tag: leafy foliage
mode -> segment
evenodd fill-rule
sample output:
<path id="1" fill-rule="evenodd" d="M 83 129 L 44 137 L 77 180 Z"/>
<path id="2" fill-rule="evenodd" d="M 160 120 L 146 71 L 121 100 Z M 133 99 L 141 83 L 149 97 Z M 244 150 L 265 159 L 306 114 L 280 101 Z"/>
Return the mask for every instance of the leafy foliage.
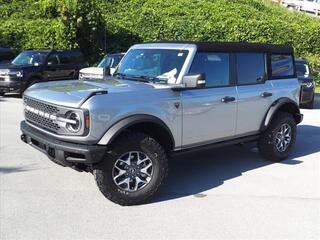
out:
<path id="1" fill-rule="evenodd" d="M 212 1 L 206 0 L 113 0 L 109 1 L 99 0 L 0 0 L 0 45 L 13 47 L 19 50 L 27 48 L 81 48 L 91 63 L 97 60 L 107 51 L 124 51 L 134 43 L 146 41 L 154 41 L 166 39 L 183 40 L 234 41 L 263 42 L 270 43 L 289 44 L 294 46 L 297 55 L 308 59 L 315 71 L 320 71 L 320 19 L 310 17 L 303 14 L 290 12 L 283 8 L 266 0 L 216 0 Z"/>

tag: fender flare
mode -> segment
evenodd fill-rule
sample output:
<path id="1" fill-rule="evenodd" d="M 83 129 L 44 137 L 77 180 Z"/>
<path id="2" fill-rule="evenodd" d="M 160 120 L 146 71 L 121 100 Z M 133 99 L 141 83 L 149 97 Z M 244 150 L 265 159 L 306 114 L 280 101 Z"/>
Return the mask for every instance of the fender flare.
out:
<path id="1" fill-rule="evenodd" d="M 277 112 L 280 108 L 286 104 L 289 104 L 294 107 L 295 116 L 294 114 L 294 116 L 297 123 L 297 124 L 301 122 L 303 118 L 303 116 L 304 115 L 300 114 L 300 110 L 298 104 L 289 98 L 284 97 L 278 99 L 274 102 L 273 102 L 263 120 L 260 127 L 260 131 L 264 131 L 269 125 L 273 117 Z"/>
<path id="2" fill-rule="evenodd" d="M 111 143 L 116 137 L 126 129 L 129 127 L 139 123 L 154 123 L 166 130 L 166 131 L 169 135 L 173 145 L 174 148 L 175 144 L 174 138 L 168 126 L 160 119 L 151 115 L 143 114 L 138 114 L 136 115 L 130 116 L 122 119 L 117 122 L 110 127 L 105 133 L 101 139 L 99 140 L 98 145 L 107 145 Z"/>

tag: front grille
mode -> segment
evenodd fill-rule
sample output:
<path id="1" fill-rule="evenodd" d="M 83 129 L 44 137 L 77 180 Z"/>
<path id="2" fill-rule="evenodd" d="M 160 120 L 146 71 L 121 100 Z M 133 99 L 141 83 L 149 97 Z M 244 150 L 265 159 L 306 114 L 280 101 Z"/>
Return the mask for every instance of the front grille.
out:
<path id="1" fill-rule="evenodd" d="M 26 105 L 43 112 L 51 114 L 57 114 L 59 111 L 58 107 L 54 106 L 41 102 L 38 101 L 27 97 L 26 98 L 25 96 L 24 101 Z"/>
<path id="2" fill-rule="evenodd" d="M 26 119 L 31 122 L 37 125 L 46 129 L 51 130 L 58 131 L 60 128 L 61 127 L 52 120 L 44 117 L 43 117 L 31 112 L 26 111 L 25 114 Z"/>
<path id="3" fill-rule="evenodd" d="M 60 128 L 60 127 L 54 120 L 49 117 L 52 116 L 56 116 L 59 112 L 60 111 L 58 107 L 47 104 L 27 97 L 24 98 L 25 108 L 25 116 L 26 120 L 36 125 L 37 126 L 50 131 L 57 132 Z M 26 106 L 28 106 L 36 110 L 37 112 L 28 111 Z M 40 115 L 39 112 L 43 112 Z"/>

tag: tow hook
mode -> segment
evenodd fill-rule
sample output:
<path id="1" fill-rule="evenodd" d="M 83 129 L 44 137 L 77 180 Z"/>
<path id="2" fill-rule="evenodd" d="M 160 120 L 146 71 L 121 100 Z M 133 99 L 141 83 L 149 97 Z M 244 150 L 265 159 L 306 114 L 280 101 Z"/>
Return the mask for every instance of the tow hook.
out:
<path id="1" fill-rule="evenodd" d="M 20 137 L 23 142 L 27 143 L 27 140 L 25 134 L 22 134 Z"/>

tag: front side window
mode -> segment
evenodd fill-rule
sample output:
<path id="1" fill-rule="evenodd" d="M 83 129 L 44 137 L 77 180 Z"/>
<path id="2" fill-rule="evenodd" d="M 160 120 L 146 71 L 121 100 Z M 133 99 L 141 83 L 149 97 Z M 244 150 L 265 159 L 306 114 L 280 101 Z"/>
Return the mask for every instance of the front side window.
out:
<path id="1" fill-rule="evenodd" d="M 156 49 L 132 49 L 126 54 L 124 58 L 121 62 L 115 75 L 122 76 L 130 78 L 131 77 L 135 78 L 152 79 L 158 78 L 161 79 L 165 79 L 169 82 L 175 82 L 175 81 L 179 75 L 188 54 L 187 50 Z"/>
<path id="2" fill-rule="evenodd" d="M 104 68 L 108 67 L 113 68 L 117 67 L 117 66 L 121 60 L 123 56 L 123 55 L 118 54 L 120 55 L 113 54 L 115 55 L 109 55 L 103 58 L 101 62 L 99 63 L 97 67 Z"/>
<path id="3" fill-rule="evenodd" d="M 35 65 L 35 66 L 44 64 L 45 60 L 47 56 L 47 53 L 35 52 L 21 52 L 12 62 L 12 64 L 17 65 Z"/>
<path id="4" fill-rule="evenodd" d="M 237 73 L 237 79 L 238 85 L 254 84 L 261 83 L 261 82 L 264 78 L 265 74 L 265 65 L 264 54 L 262 53 L 238 53 L 237 55 L 236 53 Z"/>
<path id="5" fill-rule="evenodd" d="M 229 85 L 229 53 L 211 53 L 201 52 L 197 53 L 191 66 L 189 73 L 194 74 L 204 73 L 206 78 L 206 87 L 214 87 L 225 86 Z"/>
<path id="6" fill-rule="evenodd" d="M 293 77 L 294 75 L 294 66 L 293 59 L 292 55 L 282 55 L 279 54 L 275 55 L 271 55 L 271 59 L 272 75 L 273 78 L 278 78 Z"/>
<path id="7" fill-rule="evenodd" d="M 48 65 L 59 65 L 60 63 L 60 59 L 58 55 L 59 54 L 50 54 L 50 55 L 47 62 L 48 62 Z"/>

